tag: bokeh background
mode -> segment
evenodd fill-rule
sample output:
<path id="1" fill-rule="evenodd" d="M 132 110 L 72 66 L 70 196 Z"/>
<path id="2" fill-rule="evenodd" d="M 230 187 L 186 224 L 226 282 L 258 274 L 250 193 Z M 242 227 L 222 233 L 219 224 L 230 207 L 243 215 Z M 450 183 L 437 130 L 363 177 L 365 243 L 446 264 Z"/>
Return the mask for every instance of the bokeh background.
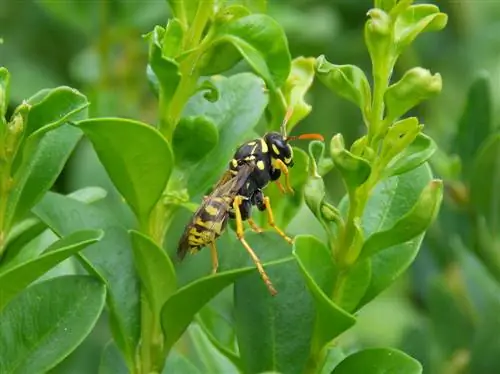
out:
<path id="1" fill-rule="evenodd" d="M 470 306 L 477 295 L 494 300 L 498 277 L 491 265 L 500 249 L 495 238 L 495 225 L 487 225 L 488 237 L 478 227 L 478 215 L 468 201 L 467 184 L 470 177 L 461 171 L 457 143 L 459 129 L 475 132 L 476 119 L 488 115 L 488 132 L 494 132 L 499 106 L 496 101 L 500 88 L 500 1 L 442 0 L 433 2 L 449 15 L 449 24 L 443 32 L 423 34 L 398 62 L 394 75 L 399 78 L 407 69 L 418 65 L 442 74 L 444 84 L 442 94 L 418 107 L 412 114 L 418 116 L 425 125 L 425 132 L 436 140 L 441 150 L 432 159 L 433 172 L 446 181 L 446 195 L 439 219 L 426 236 L 422 249 L 412 268 L 387 291 L 361 311 L 359 323 L 343 337 L 343 343 L 353 348 L 367 346 L 398 346 L 424 363 L 425 373 L 500 373 L 500 341 L 494 333 L 500 330 L 500 312 L 485 306 L 485 313 L 473 312 Z M 0 0 L 0 65 L 8 68 L 12 76 L 11 109 L 42 88 L 66 85 L 80 89 L 91 101 L 90 116 L 117 116 L 137 119 L 149 123 L 155 123 L 157 103 L 146 78 L 147 46 L 143 36 L 157 24 L 165 24 L 170 14 L 166 0 Z M 370 61 L 362 38 L 366 12 L 373 5 L 371 0 L 269 0 L 269 12 L 285 28 L 293 57 L 325 55 L 330 62 L 338 64 L 356 64 L 369 73 Z M 321 132 L 327 139 L 340 131 L 349 144 L 365 132 L 360 114 L 355 106 L 335 96 L 316 81 L 307 99 L 313 106 L 313 112 L 296 128 L 296 132 Z M 89 144 L 84 140 L 80 144 L 53 189 L 65 193 L 90 185 L 102 186 L 112 193 L 102 203 L 128 225 L 132 218 L 121 202 Z M 109 335 L 104 317 L 82 346 L 52 372 L 57 373 L 94 373 L 99 361 L 99 354 Z M 302 231 L 318 232 L 318 226 L 302 211 L 289 228 L 292 233 L 300 226 Z M 336 173 L 331 173 L 327 182 L 330 201 L 338 202 L 344 193 Z M 472 144 L 468 158 L 474 158 L 480 144 Z M 469 96 L 469 89 L 478 76 L 482 79 Z M 458 247 L 469 256 L 466 260 L 456 254 Z M 242 63 L 233 72 L 247 69 Z M 477 250 L 479 240 L 485 248 Z M 484 305 L 498 305 L 496 300 Z M 492 160 L 500 163 L 500 155 Z M 482 255 L 485 250 L 493 258 Z"/>

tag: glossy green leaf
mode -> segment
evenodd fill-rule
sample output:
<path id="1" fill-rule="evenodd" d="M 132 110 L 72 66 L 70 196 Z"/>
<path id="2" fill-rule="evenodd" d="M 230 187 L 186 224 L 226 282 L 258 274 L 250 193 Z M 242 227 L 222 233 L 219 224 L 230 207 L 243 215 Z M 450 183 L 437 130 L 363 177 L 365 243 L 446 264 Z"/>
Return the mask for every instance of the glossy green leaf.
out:
<path id="1" fill-rule="evenodd" d="M 432 223 L 435 219 L 439 211 L 443 195 L 443 183 L 439 180 L 431 180 L 422 191 L 414 206 L 410 210 L 395 222 L 393 226 L 385 230 L 376 232 L 366 239 L 362 248 L 362 258 L 367 258 L 372 256 L 382 250 L 408 241 L 423 233 Z"/>
<path id="2" fill-rule="evenodd" d="M 78 127 L 82 129 L 91 141 L 100 159 L 114 184 L 134 211 L 141 222 L 147 222 L 149 214 L 164 190 L 173 166 L 173 156 L 169 145 L 158 131 L 148 125 L 135 121 L 116 118 L 102 118 L 78 122 Z"/>
<path id="3" fill-rule="evenodd" d="M 470 185 L 470 192 L 471 200 L 478 213 L 484 217 L 492 232 L 496 232 L 500 227 L 500 202 L 498 188 L 498 182 L 500 175 L 500 134 L 494 134 L 487 139 L 480 149 L 474 161 Z"/>
<path id="4" fill-rule="evenodd" d="M 355 324 L 355 318 L 351 315 L 347 313 L 331 301 L 331 297 L 333 293 L 335 279 L 337 272 L 331 254 L 325 245 L 315 238 L 311 236 L 299 236 L 295 238 L 294 249 L 294 255 L 298 262 L 300 269 L 308 287 L 314 299 L 316 308 L 316 318 L 311 350 L 312 354 L 318 354 L 325 344 L 326 344 Z"/>
<path id="5" fill-rule="evenodd" d="M 463 175 L 468 181 L 471 177 L 473 162 L 478 150 L 490 134 L 492 127 L 492 101 L 490 84 L 490 78 L 485 72 L 476 77 L 469 89 L 466 104 L 458 124 L 457 134 L 453 143 L 453 150 L 460 156 Z"/>
<path id="6" fill-rule="evenodd" d="M 7 213 L 7 222 L 14 223 L 23 218 L 29 211 L 42 197 L 47 190 L 52 186 L 62 170 L 75 146 L 81 137 L 81 132 L 67 124 L 44 135 L 31 155 L 20 167 L 16 174 L 15 186 L 8 200 Z"/>
<path id="7" fill-rule="evenodd" d="M 438 31 L 444 28 L 447 24 L 448 16 L 444 13 L 439 12 L 439 8 L 437 6 L 429 4 L 417 4 L 409 7 L 400 14 L 397 18 L 394 25 L 394 37 L 399 52 L 412 43 L 421 32 Z"/>
<path id="8" fill-rule="evenodd" d="M 314 58 L 296 57 L 292 62 L 290 75 L 288 77 L 282 89 L 283 95 L 287 105 L 286 111 L 291 108 L 293 112 L 287 124 L 287 133 L 290 133 L 297 123 L 304 119 L 312 110 L 312 106 L 305 101 L 305 97 L 309 90 L 313 82 L 315 74 L 315 65 L 316 61 Z"/>
<path id="9" fill-rule="evenodd" d="M 165 29 L 160 26 L 156 26 L 153 31 L 152 31 L 145 36 L 149 44 L 149 54 L 148 77 L 153 85 L 153 87 L 159 87 L 161 100 L 168 103 L 174 94 L 180 81 L 181 76 L 180 76 L 178 63 L 173 59 L 166 56 L 170 53 L 163 54 L 163 49 L 165 45 L 169 46 L 170 40 L 164 40 L 165 36 Z M 167 34 L 167 38 L 172 35 Z"/>
<path id="10" fill-rule="evenodd" d="M 81 93 L 75 89 L 65 86 L 52 89 L 42 90 L 26 101 L 32 106 L 29 114 L 27 126 L 24 133 L 25 139 L 31 135 L 38 137 L 47 132 L 57 127 L 71 119 L 75 119 L 75 115 L 86 109 L 89 105 L 87 98 Z"/>
<path id="11" fill-rule="evenodd" d="M 268 292 L 258 274 L 254 274 L 240 279 L 235 284 L 235 309 L 236 329 L 241 359 L 246 373 L 259 373 L 272 370 L 287 373 L 302 373 L 307 363 L 314 324 L 314 303 L 295 260 L 289 259 L 266 269 L 278 293 L 274 298 Z"/>
<path id="12" fill-rule="evenodd" d="M 178 166 L 184 163 L 196 163 L 202 159 L 217 146 L 219 135 L 216 125 L 212 122 L 210 118 L 201 115 L 197 116 L 182 117 L 174 131 L 172 143 L 175 157 L 175 161 Z"/>
<path id="13" fill-rule="evenodd" d="M 340 96 L 356 104 L 361 110 L 364 116 L 368 119 L 371 106 L 371 95 L 370 86 L 364 72 L 356 66 L 352 65 L 337 65 L 329 63 L 323 55 L 317 57 L 316 68 L 316 74 L 320 81 L 324 84 L 331 90 Z"/>
<path id="14" fill-rule="evenodd" d="M 402 352 L 395 349 L 383 348 L 371 348 L 351 354 L 340 363 L 332 372 L 332 374 L 350 374 L 355 373 L 378 374 L 421 374 L 423 370 L 421 364 L 413 358 Z"/>
<path id="15" fill-rule="evenodd" d="M 244 17 L 235 19 L 223 25 L 218 29 L 213 41 L 214 46 L 220 43 L 230 43 L 234 46 L 253 69 L 263 78 L 270 89 L 275 90 L 283 85 L 289 75 L 291 67 L 291 58 L 288 48 L 288 44 L 285 33 L 279 24 L 269 16 L 261 14 L 254 14 Z"/>
<path id="16" fill-rule="evenodd" d="M 6 121 L 5 117 L 9 103 L 10 76 L 10 75 L 7 69 L 3 67 L 0 67 L 0 137 L 3 132 Z"/>
<path id="17" fill-rule="evenodd" d="M 132 249 L 129 236 L 125 228 L 110 214 L 96 207 L 87 205 L 65 196 L 49 192 L 32 211 L 55 232 L 62 237 L 79 230 L 88 229 L 99 229 L 105 232 L 103 239 L 83 251 L 80 256 L 84 264 L 90 272 L 94 273 L 104 280 L 108 289 L 107 303 L 109 307 L 111 322 L 111 329 L 115 342 L 125 357 L 130 368 L 133 364 L 135 353 L 135 348 L 138 344 L 140 319 L 139 284 L 134 266 Z"/>
<path id="18" fill-rule="evenodd" d="M 361 222 L 364 235 L 367 239 L 377 232 L 381 232 L 389 229 L 411 210 L 432 178 L 432 174 L 427 163 L 409 172 L 400 175 L 385 179 L 377 184 L 371 194 L 364 211 Z M 405 271 L 412 262 L 417 254 L 424 234 L 420 235 L 404 243 L 387 248 L 371 257 L 372 267 L 372 275 L 370 284 L 364 297 L 358 307 L 362 306 L 372 299 L 391 284 Z M 346 211 L 347 200 L 343 200 L 340 207 L 342 211 Z"/>
<path id="19" fill-rule="evenodd" d="M 338 134 L 332 138 L 330 145 L 330 152 L 334 163 L 340 172 L 348 190 L 351 191 L 363 184 L 368 178 L 371 172 L 371 167 L 369 163 L 361 157 L 353 155 L 353 154 L 344 148 L 344 141 L 341 134 Z"/>
<path id="20" fill-rule="evenodd" d="M 177 287 L 176 277 L 172 262 L 165 252 L 153 242 L 150 238 L 135 230 L 130 230 L 133 247 L 135 264 L 145 292 L 154 313 L 159 316 L 161 308 L 166 301 L 175 291 Z"/>
<path id="21" fill-rule="evenodd" d="M 96 230 L 89 230 L 87 231 L 79 231 L 65 237 L 53 244 L 39 257 L 31 261 L 23 263 L 4 271 L 0 267 L 0 311 L 20 292 L 38 278 L 50 269 L 67 258 L 101 239 L 103 233 Z"/>
<path id="22" fill-rule="evenodd" d="M 105 347 L 101 355 L 101 357 L 98 374 L 128 374 L 129 371 L 122 356 L 120 352 L 112 340 Z"/>
<path id="23" fill-rule="evenodd" d="M 389 87 L 386 92 L 384 98 L 387 108 L 387 115 L 385 120 L 390 123 L 403 115 L 422 101 L 430 98 L 440 93 L 442 88 L 442 80 L 439 73 L 432 75 L 429 70 L 418 67 L 408 70 L 399 81 Z"/>
<path id="24" fill-rule="evenodd" d="M 165 349 L 168 351 L 181 336 L 189 325 L 198 311 L 212 298 L 223 289 L 240 277 L 251 272 L 253 268 L 249 267 L 230 271 L 222 272 L 199 279 L 181 288 L 169 298 L 162 308 L 161 317 L 162 325 L 165 335 Z"/>
<path id="25" fill-rule="evenodd" d="M 382 173 L 384 177 L 388 177 L 405 173 L 410 171 L 421 165 L 430 159 L 432 155 L 436 152 L 437 146 L 433 139 L 420 132 L 412 143 L 390 161 Z"/>
<path id="26" fill-rule="evenodd" d="M 0 313 L 0 373 L 39 373 L 46 372 L 60 362 L 74 350 L 92 330 L 104 307 L 106 291 L 104 284 L 89 276 L 66 276 L 54 278 L 34 285 L 17 297 L 4 309 Z"/>
<path id="27" fill-rule="evenodd" d="M 241 73 L 228 78 L 220 77 L 211 79 L 220 93 L 220 99 L 213 103 L 206 100 L 202 93 L 198 93 L 189 100 L 184 112 L 184 116 L 196 116 L 203 115 L 210 119 L 217 127 L 219 134 L 219 141 L 217 147 L 210 152 L 203 161 L 198 164 L 191 170 L 184 170 L 189 176 L 188 187 L 190 195 L 194 196 L 205 191 L 209 187 L 214 184 L 227 168 L 228 163 L 232 157 L 237 146 L 247 140 L 251 131 L 263 114 L 268 102 L 268 97 L 264 90 L 264 84 L 262 80 L 249 73 Z M 248 105 L 249 101 L 253 105 Z"/>

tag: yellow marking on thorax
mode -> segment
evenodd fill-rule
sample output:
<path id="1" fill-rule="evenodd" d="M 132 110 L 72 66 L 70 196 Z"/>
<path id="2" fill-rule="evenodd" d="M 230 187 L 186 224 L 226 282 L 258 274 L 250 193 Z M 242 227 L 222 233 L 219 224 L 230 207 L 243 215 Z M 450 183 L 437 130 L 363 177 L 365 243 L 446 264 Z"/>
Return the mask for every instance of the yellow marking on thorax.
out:
<path id="1" fill-rule="evenodd" d="M 265 138 L 262 138 L 260 139 L 261 143 L 261 149 L 262 153 L 267 153 L 268 151 L 268 146 L 264 139 Z"/>
<path id="2" fill-rule="evenodd" d="M 273 150 L 276 155 L 279 155 L 280 154 L 279 150 L 275 144 L 273 144 L 271 145 Z"/>
<path id="3" fill-rule="evenodd" d="M 263 170 L 265 169 L 265 165 L 263 161 L 261 160 L 259 160 L 256 164 L 256 165 L 259 170 Z"/>
<path id="4" fill-rule="evenodd" d="M 251 146 L 256 144 L 256 142 L 254 141 L 250 141 L 252 142 L 248 142 L 247 145 Z"/>
<path id="5" fill-rule="evenodd" d="M 238 162 L 237 160 L 233 158 L 231 161 L 232 166 L 236 168 L 238 166 Z"/>
<path id="6" fill-rule="evenodd" d="M 216 216 L 219 210 L 215 207 L 209 205 L 205 207 L 205 211 L 210 215 L 212 216 Z"/>

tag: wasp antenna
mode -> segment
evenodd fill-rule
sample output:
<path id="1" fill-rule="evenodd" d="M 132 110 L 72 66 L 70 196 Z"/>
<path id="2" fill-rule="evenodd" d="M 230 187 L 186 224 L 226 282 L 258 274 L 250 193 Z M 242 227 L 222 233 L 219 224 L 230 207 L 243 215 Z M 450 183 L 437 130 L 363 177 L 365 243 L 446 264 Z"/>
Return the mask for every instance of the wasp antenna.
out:
<path id="1" fill-rule="evenodd" d="M 325 142 L 324 141 L 324 137 L 320 134 L 315 133 L 312 133 L 308 134 L 304 134 L 296 136 L 292 136 L 285 138 L 288 140 L 286 141 L 301 140 L 317 140 Z"/>
<path id="2" fill-rule="evenodd" d="M 286 137 L 286 126 L 288 122 L 293 114 L 293 107 L 289 107 L 286 112 L 285 116 L 281 125 L 281 134 L 285 139 Z"/>

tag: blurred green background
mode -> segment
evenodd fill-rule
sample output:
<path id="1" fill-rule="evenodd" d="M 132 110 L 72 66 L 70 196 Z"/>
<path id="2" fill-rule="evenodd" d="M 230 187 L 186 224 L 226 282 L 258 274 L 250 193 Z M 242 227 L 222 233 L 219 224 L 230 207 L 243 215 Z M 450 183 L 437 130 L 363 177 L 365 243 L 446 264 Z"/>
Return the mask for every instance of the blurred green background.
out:
<path id="1" fill-rule="evenodd" d="M 447 193 L 439 219 L 427 235 L 419 256 L 411 269 L 386 292 L 360 312 L 360 323 L 342 338 L 346 346 L 356 349 L 365 346 L 390 346 L 399 347 L 423 362 L 426 373 L 500 373 L 500 344 L 482 330 L 495 330 L 500 324 L 497 317 L 490 321 L 486 315 L 471 315 L 469 304 L 474 302 L 469 286 L 479 279 L 496 287 L 495 272 L 476 245 L 483 237 L 488 254 L 495 258 L 497 251 L 493 227 L 486 238 L 479 231 L 474 209 L 467 204 L 467 173 L 460 171 L 456 156 L 459 124 L 468 131 L 476 127 L 476 114 L 490 113 L 487 133 L 496 128 L 500 74 L 500 1 L 443 0 L 433 2 L 449 15 L 449 24 L 443 32 L 423 34 L 398 62 L 394 77 L 400 77 L 407 69 L 418 65 L 442 74 L 444 85 L 442 94 L 420 106 L 411 114 L 417 115 L 426 126 L 425 131 L 435 139 L 441 150 L 431 159 L 435 174 L 446 181 Z M 8 68 L 12 76 L 11 109 L 40 89 L 62 85 L 72 86 L 87 94 L 91 103 L 90 116 L 121 116 L 155 124 L 157 103 L 146 78 L 147 46 L 143 36 L 157 24 L 165 24 L 170 14 L 165 0 L 0 0 L 0 65 Z M 285 28 L 293 57 L 325 55 L 334 64 L 356 64 L 369 73 L 370 60 L 362 39 L 365 14 L 372 5 L 371 0 L 269 0 L 269 12 Z M 340 131 L 349 144 L 365 132 L 360 114 L 355 106 L 333 95 L 317 81 L 306 99 L 313 105 L 313 112 L 296 128 L 295 132 L 320 132 L 328 139 Z M 99 185 L 113 192 L 111 184 L 88 143 L 82 141 L 53 189 L 65 193 L 90 185 Z M 53 372 L 58 373 L 96 373 L 100 351 L 109 337 L 105 316 L 85 343 Z M 320 231 L 305 209 L 288 228 L 291 233 Z M 128 225 L 131 217 L 115 191 L 103 203 Z M 336 174 L 331 173 L 327 182 L 331 201 L 338 202 L 344 192 Z M 469 88 L 478 75 L 490 77 L 491 98 L 482 85 L 468 98 Z M 483 358 L 471 358 L 479 343 L 484 343 Z M 456 247 L 460 247 L 471 256 L 465 260 L 456 254 Z M 477 153 L 478 143 L 471 149 L 471 158 Z M 246 66 L 241 65 L 232 70 L 244 70 Z M 484 298 L 496 297 L 485 293 Z"/>

